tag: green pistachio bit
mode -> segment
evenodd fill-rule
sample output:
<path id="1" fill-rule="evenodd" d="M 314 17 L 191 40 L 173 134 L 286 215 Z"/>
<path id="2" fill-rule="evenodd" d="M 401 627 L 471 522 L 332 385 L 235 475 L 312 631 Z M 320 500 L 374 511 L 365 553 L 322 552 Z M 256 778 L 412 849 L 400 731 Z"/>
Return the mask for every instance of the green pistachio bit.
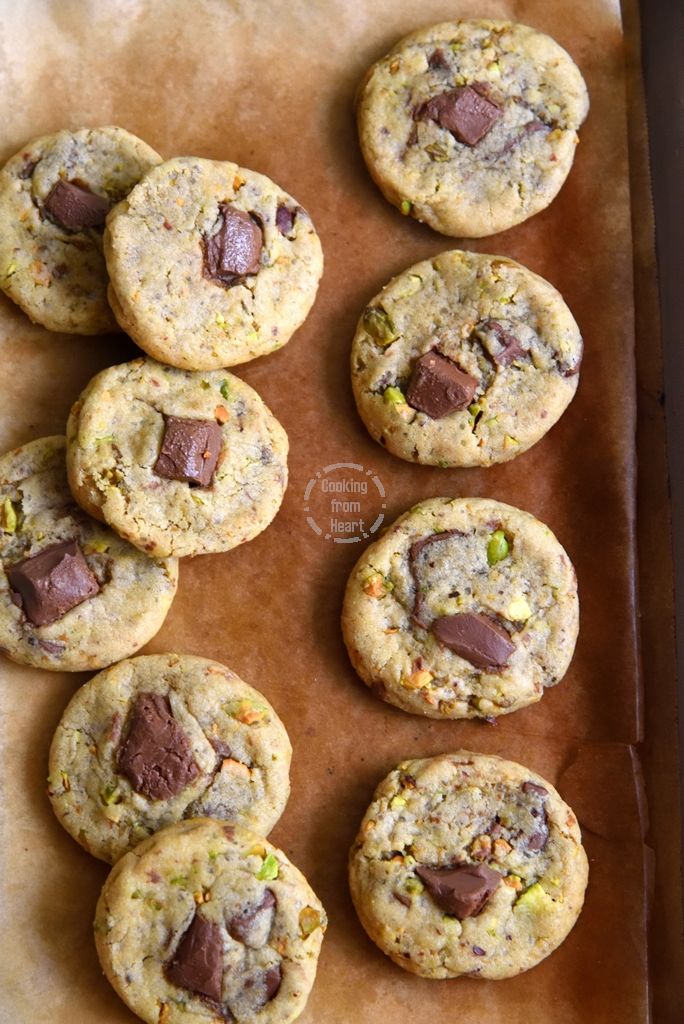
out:
<path id="1" fill-rule="evenodd" d="M 121 794 L 119 788 L 116 786 L 108 786 L 100 791 L 100 797 L 104 805 L 108 806 L 114 804 L 119 803 L 121 799 Z"/>
<path id="2" fill-rule="evenodd" d="M 403 215 L 409 215 L 412 208 L 412 204 L 410 200 L 404 199 L 400 205 L 400 210 Z"/>
<path id="3" fill-rule="evenodd" d="M 503 530 L 496 530 L 491 536 L 487 546 L 487 560 L 489 565 L 493 566 L 507 557 L 509 553 L 509 545 Z"/>
<path id="4" fill-rule="evenodd" d="M 369 307 L 365 312 L 363 316 L 363 325 L 367 332 L 381 345 L 388 345 L 397 338 L 398 335 L 393 322 L 385 310 L 380 307 Z"/>
<path id="5" fill-rule="evenodd" d="M 202 379 L 200 383 L 202 388 L 206 390 L 210 388 L 211 386 L 210 382 L 204 379 Z"/>
<path id="6" fill-rule="evenodd" d="M 131 894 L 131 899 L 135 899 L 137 900 L 143 898 L 143 894 L 142 890 L 138 889 L 135 889 Z"/>
<path id="7" fill-rule="evenodd" d="M 221 382 L 220 389 L 220 393 L 224 400 L 229 400 L 230 395 L 229 382 L 226 378 Z"/>
<path id="8" fill-rule="evenodd" d="M 391 810 L 398 810 L 406 805 L 406 799 L 399 795 L 395 795 L 391 800 L 389 805 Z"/>
<path id="9" fill-rule="evenodd" d="M 11 261 L 7 266 L 5 272 L 5 277 L 9 278 L 15 273 L 17 269 L 17 265 L 15 261 Z"/>
<path id="10" fill-rule="evenodd" d="M 217 325 L 221 327 L 225 327 L 228 323 L 221 313 L 217 313 L 215 317 L 215 321 Z"/>
<path id="11" fill-rule="evenodd" d="M 96 437 L 95 440 L 96 444 L 106 443 L 114 441 L 114 435 L 104 435 L 106 436 Z"/>
<path id="12" fill-rule="evenodd" d="M 406 399 L 400 388 L 392 386 L 386 388 L 383 396 L 386 403 L 392 405 L 401 405 L 406 404 Z"/>
<path id="13" fill-rule="evenodd" d="M 407 878 L 404 884 L 405 891 L 412 895 L 417 895 L 424 891 L 424 886 L 418 877 L 412 876 Z"/>
<path id="14" fill-rule="evenodd" d="M 159 911 L 163 908 L 163 904 L 159 901 L 149 897 L 146 901 L 147 904 L 152 910 Z"/>
<path id="15" fill-rule="evenodd" d="M 219 856 L 219 851 L 214 850 L 210 850 L 208 854 L 210 862 L 211 861 L 212 862 L 216 861 Z"/>
<path id="16" fill-rule="evenodd" d="M 517 899 L 514 905 L 516 909 L 523 908 L 533 913 L 542 913 L 552 905 L 552 900 L 542 887 L 540 883 L 534 883 Z"/>
<path id="17" fill-rule="evenodd" d="M 3 502 L 0 511 L 0 525 L 3 532 L 12 534 L 16 531 L 17 523 L 17 516 L 12 502 L 7 496 Z"/>
<path id="18" fill-rule="evenodd" d="M 425 147 L 426 151 L 434 162 L 443 162 L 449 160 L 449 154 L 446 146 L 440 143 L 431 143 Z"/>
<path id="19" fill-rule="evenodd" d="M 187 876 L 183 875 L 178 875 L 170 879 L 170 884 L 183 887 L 187 887 L 188 881 Z"/>
<path id="20" fill-rule="evenodd" d="M 266 856 L 256 876 L 258 880 L 265 880 L 270 881 L 276 879 L 279 873 L 279 865 L 275 855 L 271 853 Z"/>

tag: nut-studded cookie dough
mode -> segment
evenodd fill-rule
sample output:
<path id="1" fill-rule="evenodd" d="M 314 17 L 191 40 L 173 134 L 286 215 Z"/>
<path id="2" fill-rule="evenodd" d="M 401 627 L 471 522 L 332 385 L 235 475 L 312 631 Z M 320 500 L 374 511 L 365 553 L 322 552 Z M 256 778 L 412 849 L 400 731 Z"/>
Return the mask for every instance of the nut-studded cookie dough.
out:
<path id="1" fill-rule="evenodd" d="M 560 190 L 572 165 L 580 126 L 587 115 L 589 103 L 585 83 L 573 60 L 553 39 L 526 26 L 503 21 L 475 20 L 440 24 L 409 34 L 367 72 L 358 95 L 358 125 L 362 151 L 371 174 L 387 199 L 406 213 L 447 235 L 477 238 L 507 229 L 545 208 Z"/>
<path id="2" fill-rule="evenodd" d="M 288 1024 L 301 1014 L 315 979 L 317 961 L 327 921 L 323 907 L 300 871 L 277 849 L 253 833 L 218 820 L 204 818 L 175 823 L 148 839 L 118 861 L 105 883 L 96 911 L 95 936 L 102 969 L 124 1002 L 148 1024 L 203 1024 L 218 1020 L 242 1024 Z"/>
<path id="3" fill-rule="evenodd" d="M 178 574 L 177 560 L 149 558 L 100 523 L 85 515 L 73 500 L 66 481 L 65 437 L 55 436 L 35 440 L 0 457 L 0 651 L 17 662 L 55 671 L 82 671 L 102 668 L 134 653 L 156 634 L 164 621 L 176 591 Z"/>
<path id="4" fill-rule="evenodd" d="M 506 714 L 538 701 L 546 688 L 559 683 L 569 666 L 578 633 L 579 614 L 576 577 L 571 561 L 548 527 L 523 510 L 486 498 L 432 498 L 408 510 L 360 557 L 348 580 L 342 615 L 343 633 L 353 667 L 378 697 L 407 711 L 436 718 L 488 718 Z"/>
<path id="5" fill-rule="evenodd" d="M 372 437 L 395 455 L 412 462 L 443 466 L 485 466 L 512 459 L 532 446 L 557 422 L 577 390 L 583 345 L 579 329 L 562 297 L 549 282 L 508 258 L 454 250 L 417 264 L 395 277 L 369 305 L 359 321 L 352 348 L 352 379 L 357 408 Z"/>
<path id="6" fill-rule="evenodd" d="M 53 331 L 90 335 L 120 329 L 107 301 L 108 278 L 102 248 L 103 229 L 108 211 L 125 197 L 146 171 L 161 161 L 161 157 L 137 137 L 116 126 L 60 132 L 33 140 L 8 161 L 0 173 L 0 287 L 34 321 Z"/>
<path id="7" fill-rule="evenodd" d="M 536 965 L 564 941 L 581 912 L 588 876 L 588 865 L 575 815 L 548 781 L 519 764 L 493 756 L 461 751 L 402 763 L 385 778 L 376 791 L 350 855 L 351 894 L 361 922 L 373 941 L 402 968 L 428 978 L 451 978 L 466 974 L 489 979 L 509 978 Z"/>
<path id="8" fill-rule="evenodd" d="M 289 793 L 290 744 L 285 728 L 268 700 L 223 665 L 203 658 L 171 654 L 136 657 L 122 662 L 97 675 L 77 691 L 65 711 L 53 739 L 50 754 L 49 795 L 58 818 L 69 833 L 91 853 L 112 863 L 143 839 L 163 826 L 184 818 L 207 815 L 237 823 L 260 834 L 269 834 L 284 809 Z"/>
<path id="9" fill-rule="evenodd" d="M 185 157 L 167 161 L 147 175 L 108 219 L 104 250 L 111 279 L 110 301 L 120 324 L 146 352 L 163 362 L 187 369 L 215 369 L 248 361 L 282 347 L 305 319 L 313 303 L 323 266 L 321 245 L 308 213 L 289 195 L 267 177 L 232 163 Z"/>
<path id="10" fill-rule="evenodd" d="M 121 535 L 149 554 L 182 556 L 229 550 L 261 533 L 277 514 L 287 483 L 287 434 L 253 388 L 225 371 L 195 373 L 140 359 L 102 371 L 91 380 L 72 409 L 67 428 L 69 482 L 76 498 L 88 512 L 104 520 Z"/>

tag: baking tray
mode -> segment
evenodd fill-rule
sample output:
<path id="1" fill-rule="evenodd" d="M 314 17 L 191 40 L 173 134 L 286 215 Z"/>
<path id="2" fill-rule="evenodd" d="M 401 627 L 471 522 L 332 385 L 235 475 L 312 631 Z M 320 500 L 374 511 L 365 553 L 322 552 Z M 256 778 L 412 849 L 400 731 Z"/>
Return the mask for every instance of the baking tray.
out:
<path id="1" fill-rule="evenodd" d="M 138 134 L 165 155 L 191 154 L 229 159 L 272 176 L 310 210 L 322 239 L 327 266 L 314 312 L 286 349 L 236 371 L 262 394 L 290 434 L 291 481 L 281 513 L 264 535 L 231 553 L 183 561 L 179 594 L 164 627 L 146 650 L 198 654 L 223 661 L 269 697 L 285 720 L 294 745 L 292 798 L 272 837 L 307 874 L 331 916 L 319 972 L 302 1024 L 373 1024 L 387 1018 L 402 1024 L 432 1024 L 439 1019 L 514 1024 L 534 1019 L 557 1022 L 643 1022 L 649 1018 L 643 783 L 636 748 L 643 738 L 636 602 L 634 296 L 624 37 L 616 0 L 485 2 L 379 0 L 349 3 L 197 0 L 115 0 L 109 3 L 34 0 L 2 10 L 0 86 L 4 117 L 2 160 L 32 137 L 61 127 L 117 123 Z M 581 326 L 587 346 L 578 395 L 558 425 L 536 447 L 512 463 L 484 470 L 441 470 L 400 463 L 371 441 L 355 412 L 348 375 L 348 354 L 356 318 L 388 278 L 410 264 L 459 244 L 403 217 L 383 200 L 364 169 L 355 138 L 352 97 L 364 70 L 401 36 L 420 24 L 475 15 L 515 18 L 548 32 L 570 51 L 586 77 L 593 104 L 570 178 L 550 209 L 507 233 L 463 244 L 468 248 L 511 256 L 548 278 L 561 291 Z M 364 542 L 340 544 L 325 536 L 331 500 L 322 479 L 361 479 L 370 481 L 364 507 L 368 524 L 382 514 L 387 522 L 423 497 L 444 494 L 489 496 L 524 507 L 550 525 L 574 560 L 580 583 L 581 633 L 574 661 L 564 681 L 535 706 L 489 724 L 423 721 L 380 703 L 360 684 L 346 658 L 338 623 L 345 580 Z M 534 971 L 502 983 L 470 979 L 434 983 L 401 972 L 370 943 L 355 917 L 346 886 L 346 853 L 376 783 L 398 760 L 464 747 L 521 760 L 556 783 L 579 817 L 592 870 L 585 910 L 566 943 Z M 2 822 L 4 1020 L 67 1024 L 76 1019 L 118 1024 L 135 1020 L 101 976 L 90 935 L 94 904 L 108 868 L 85 854 L 56 824 L 44 791 L 49 740 L 70 694 L 86 677 L 41 673 L 5 663 L 2 667 L 4 817 Z M 62 429 L 70 404 L 94 371 L 136 354 L 124 336 L 93 340 L 49 335 L 4 300 L 0 304 L 0 354 L 4 371 L 0 449 Z"/>

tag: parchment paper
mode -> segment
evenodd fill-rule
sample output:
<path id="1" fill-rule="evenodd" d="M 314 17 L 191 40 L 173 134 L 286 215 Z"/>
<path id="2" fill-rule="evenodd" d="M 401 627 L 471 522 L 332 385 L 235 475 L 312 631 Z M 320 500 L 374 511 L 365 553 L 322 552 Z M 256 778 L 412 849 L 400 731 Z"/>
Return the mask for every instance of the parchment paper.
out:
<path id="1" fill-rule="evenodd" d="M 641 1024 L 648 1016 L 640 771 L 632 747 L 641 737 L 635 602 L 633 296 L 623 43 L 616 0 L 484 0 L 476 8 L 460 0 L 351 0 L 347 3 L 258 0 L 33 1 L 1 7 L 0 36 L 1 160 L 36 135 L 65 126 L 117 123 L 138 134 L 165 155 L 193 154 L 234 160 L 273 177 L 309 209 L 323 241 L 327 267 L 314 312 L 285 350 L 236 371 L 260 392 L 289 432 L 291 481 L 282 511 L 269 531 L 234 552 L 183 562 L 179 594 L 164 627 L 147 649 L 206 655 L 225 662 L 269 697 L 286 723 L 294 745 L 293 792 L 286 813 L 272 835 L 310 879 L 329 911 L 330 926 L 304 1024 L 434 1024 L 441 1022 Z M 403 34 L 422 23 L 476 15 L 516 18 L 548 32 L 571 52 L 587 78 L 592 105 L 571 176 L 551 208 L 516 229 L 465 247 L 512 256 L 551 280 L 562 292 L 584 331 L 586 352 L 578 395 L 560 423 L 532 450 L 510 464 L 485 470 L 449 471 L 412 466 L 392 458 L 370 439 L 355 412 L 348 375 L 349 345 L 358 314 L 389 277 L 415 261 L 459 244 L 404 218 L 383 200 L 364 169 L 355 138 L 351 98 L 364 69 Z M 323 540 L 306 523 L 304 488 L 327 464 L 357 462 L 383 481 L 387 520 L 431 494 L 486 495 L 524 507 L 550 525 L 573 558 L 580 581 L 582 635 L 566 680 L 533 707 L 488 724 L 423 721 L 380 703 L 360 684 L 346 658 L 338 623 L 344 583 L 361 546 Z M 578 814 L 592 867 L 585 911 L 564 946 L 533 971 L 507 982 L 428 982 L 400 971 L 372 945 L 355 918 L 346 884 L 346 853 L 377 781 L 400 760 L 463 747 L 496 753 L 528 764 L 555 782 Z M 108 868 L 85 854 L 57 825 L 44 792 L 48 743 L 67 700 L 85 677 L 47 674 L 2 664 L 3 1021 L 118 1024 L 135 1020 L 101 976 L 90 933 L 93 908 Z M 93 373 L 136 352 L 125 338 L 87 339 L 49 335 L 4 299 L 0 302 L 1 450 L 63 428 L 69 405 Z"/>

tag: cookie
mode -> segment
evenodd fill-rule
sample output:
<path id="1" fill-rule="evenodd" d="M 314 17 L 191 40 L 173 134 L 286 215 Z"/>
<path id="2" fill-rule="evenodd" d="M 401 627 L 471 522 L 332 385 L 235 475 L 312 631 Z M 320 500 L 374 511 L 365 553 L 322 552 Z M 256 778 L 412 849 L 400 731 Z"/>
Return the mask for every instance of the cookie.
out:
<path id="1" fill-rule="evenodd" d="M 105 219 L 110 209 L 127 195 L 144 173 L 161 161 L 161 157 L 141 140 L 117 126 L 61 132 L 37 138 L 9 160 L 0 173 L 0 287 L 33 321 L 53 331 L 89 335 L 120 329 L 107 302 L 107 279 L 102 240 Z"/>
<path id="2" fill-rule="evenodd" d="M 111 280 L 110 301 L 122 328 L 149 354 L 163 362 L 186 369 L 215 369 L 242 363 L 281 348 L 305 319 L 314 301 L 323 265 L 321 246 L 309 215 L 294 198 L 265 176 L 230 163 L 196 158 L 174 158 L 151 171 L 108 218 L 104 249 Z"/>
<path id="3" fill-rule="evenodd" d="M 393 961 L 408 971 L 429 978 L 454 978 L 464 974 L 487 979 L 508 978 L 535 966 L 563 942 L 581 913 L 588 876 L 588 865 L 575 815 L 547 780 L 519 764 L 491 756 L 461 751 L 402 763 L 379 784 L 350 855 L 350 885 L 354 905 L 367 934 Z"/>
<path id="4" fill-rule="evenodd" d="M 171 654 L 135 657 L 100 673 L 77 691 L 63 714 L 50 749 L 49 797 L 60 823 L 88 851 L 111 864 L 144 838 L 166 825 L 184 818 L 207 815 L 234 822 L 266 836 L 285 809 L 289 793 L 290 743 L 285 728 L 267 699 L 223 665 L 203 658 Z"/>
<path id="5" fill-rule="evenodd" d="M 96 945 L 104 973 L 131 1010 L 149 1024 L 203 1024 L 217 1020 L 245 1024 L 288 1024 L 302 1012 L 315 978 L 318 957 L 327 921 L 322 905 L 299 870 L 292 865 L 284 853 L 249 831 L 206 817 L 177 823 L 149 838 L 119 860 L 106 881 L 97 906 L 95 922 Z"/>
<path id="6" fill-rule="evenodd" d="M 544 689 L 560 682 L 570 663 L 578 633 L 579 613 L 576 576 L 571 561 L 548 527 L 523 510 L 486 498 L 434 498 L 423 501 L 401 516 L 359 559 L 347 583 L 342 616 L 343 635 L 353 667 L 378 697 L 406 711 L 435 718 L 490 718 L 509 713 L 541 700 Z"/>
<path id="7" fill-rule="evenodd" d="M 545 208 L 554 199 L 571 169 L 580 129 L 590 106 L 584 80 L 571 58 L 552 38 L 523 25 L 493 20 L 467 20 L 435 25 L 409 34 L 369 70 L 359 90 L 357 108 L 360 143 L 370 173 L 390 203 L 443 234 L 462 237 L 482 237 L 512 227 Z"/>
<path id="8" fill-rule="evenodd" d="M 149 554 L 182 556 L 229 550 L 261 533 L 277 514 L 287 483 L 287 434 L 254 390 L 227 372 L 192 373 L 141 359 L 106 369 L 91 380 L 72 409 L 67 428 L 69 481 L 76 499 L 91 514 L 105 520 L 120 535 Z"/>
<path id="9" fill-rule="evenodd" d="M 40 438 L 0 457 L 0 651 L 16 662 L 54 671 L 81 671 L 99 669 L 136 652 L 160 630 L 176 591 L 179 570 L 175 559 L 151 559 L 98 522 L 85 515 L 72 498 L 65 475 L 65 437 Z"/>
<path id="10" fill-rule="evenodd" d="M 555 424 L 573 398 L 578 385 L 583 345 L 578 327 L 560 294 L 544 279 L 508 258 L 454 250 L 417 264 L 395 277 L 370 304 L 359 321 L 351 350 L 352 381 L 358 411 L 373 438 L 393 454 L 408 461 L 441 466 L 485 466 L 510 460 L 530 448 Z"/>

